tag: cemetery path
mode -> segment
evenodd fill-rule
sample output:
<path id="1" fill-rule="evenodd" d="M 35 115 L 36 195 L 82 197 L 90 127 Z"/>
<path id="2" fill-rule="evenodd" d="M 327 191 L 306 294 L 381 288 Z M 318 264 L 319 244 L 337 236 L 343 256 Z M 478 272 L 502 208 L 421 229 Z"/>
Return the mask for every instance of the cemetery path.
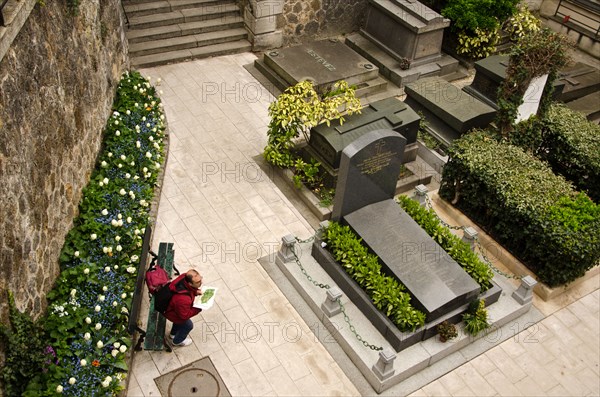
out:
<path id="1" fill-rule="evenodd" d="M 273 98 L 243 67 L 256 59 L 255 54 L 245 53 L 142 70 L 155 84 L 158 79 L 170 132 L 170 146 L 152 247 L 163 241 L 174 242 L 175 261 L 182 272 L 193 266 L 203 274 L 205 285 L 218 287 L 216 305 L 196 317 L 191 346 L 175 349 L 174 353 L 141 351 L 135 353 L 127 397 L 160 396 L 155 378 L 209 355 L 232 396 L 351 396 L 361 394 L 314 334 L 319 328 L 305 322 L 257 261 L 260 257 L 277 252 L 283 235 L 292 234 L 300 238 L 311 237 L 318 222 L 280 183 L 274 183 L 260 156 L 265 145 L 268 120 L 267 109 Z M 600 347 L 599 291 L 597 287 L 594 292 L 577 299 L 561 301 L 561 307 L 546 311 L 547 318 L 528 330 L 515 330 L 514 337 L 417 391 L 412 395 L 600 395 Z"/>

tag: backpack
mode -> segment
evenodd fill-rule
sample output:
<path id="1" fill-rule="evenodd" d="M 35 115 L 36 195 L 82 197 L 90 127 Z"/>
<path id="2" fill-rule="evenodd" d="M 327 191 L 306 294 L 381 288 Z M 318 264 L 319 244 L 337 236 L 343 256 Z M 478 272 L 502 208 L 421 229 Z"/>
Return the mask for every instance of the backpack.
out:
<path id="1" fill-rule="evenodd" d="M 167 272 L 157 262 L 158 257 L 153 251 L 148 251 L 153 258 L 147 271 L 145 277 L 146 284 L 148 288 L 150 296 L 154 296 L 154 309 L 159 312 L 164 314 L 173 295 L 173 291 L 169 287 L 171 283 Z M 174 270 L 177 275 L 180 274 L 176 267 L 174 265 Z"/>

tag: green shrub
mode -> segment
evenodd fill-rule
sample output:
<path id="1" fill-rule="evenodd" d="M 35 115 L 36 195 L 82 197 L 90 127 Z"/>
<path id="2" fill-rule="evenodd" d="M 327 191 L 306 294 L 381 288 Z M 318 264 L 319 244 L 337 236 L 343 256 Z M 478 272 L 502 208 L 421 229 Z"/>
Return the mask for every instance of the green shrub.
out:
<path id="1" fill-rule="evenodd" d="M 399 204 L 407 213 L 416 222 L 451 256 L 480 286 L 482 292 L 487 290 L 492 286 L 491 281 L 493 277 L 493 273 L 489 267 L 479 259 L 479 257 L 471 250 L 470 246 L 455 235 L 446 227 L 441 224 L 434 211 L 420 206 L 416 201 L 411 199 L 406 196 L 399 196 L 397 200 Z"/>
<path id="2" fill-rule="evenodd" d="M 499 32 L 498 28 L 488 30 L 477 28 L 472 32 L 468 30 L 459 31 L 457 39 L 458 41 L 456 50 L 458 54 L 462 54 L 474 59 L 479 59 L 487 57 L 493 54 L 496 50 L 496 45 L 499 39 Z"/>
<path id="3" fill-rule="evenodd" d="M 374 305 L 386 315 L 403 331 L 414 330 L 425 323 L 425 314 L 413 308 L 410 303 L 411 297 L 405 290 L 405 288 L 396 278 L 382 274 L 381 265 L 377 256 L 369 253 L 367 248 L 362 244 L 360 239 L 348 227 L 332 221 L 324 232 L 323 239 L 331 253 L 344 269 L 370 297 Z"/>
<path id="4" fill-rule="evenodd" d="M 541 21 L 530 12 L 526 4 L 521 4 L 518 8 L 517 12 L 507 19 L 503 25 L 505 31 L 509 33 L 511 40 L 515 41 L 523 37 L 531 32 L 537 31 L 541 29 Z"/>
<path id="5" fill-rule="evenodd" d="M 474 32 L 478 29 L 489 31 L 495 30 L 498 26 L 517 11 L 516 6 L 520 0 L 448 0 L 446 5 L 442 10 L 441 14 L 446 17 L 452 20 L 452 26 L 454 31 L 467 31 Z"/>
<path id="6" fill-rule="evenodd" d="M 516 146 L 500 143 L 479 130 L 466 135 L 455 141 L 449 151 L 450 158 L 443 171 L 440 195 L 459 207 L 516 255 L 545 283 L 552 287 L 571 282 L 600 262 L 600 208 L 583 194 L 578 194 L 564 178 L 555 175 L 547 164 L 526 153 Z"/>
<path id="7" fill-rule="evenodd" d="M 541 158 L 549 162 L 554 171 L 562 175 L 576 185 L 578 189 L 586 192 L 596 203 L 600 203 L 600 126 L 587 120 L 583 114 L 572 110 L 561 104 L 552 104 L 544 118 L 543 123 L 544 150 L 540 151 Z"/>
<path id="8" fill-rule="evenodd" d="M 463 320 L 465 323 L 465 330 L 471 335 L 475 336 L 485 329 L 489 328 L 490 324 L 488 321 L 488 313 L 486 308 L 485 310 L 485 304 L 484 300 L 473 301 L 469 309 L 463 316 Z"/>

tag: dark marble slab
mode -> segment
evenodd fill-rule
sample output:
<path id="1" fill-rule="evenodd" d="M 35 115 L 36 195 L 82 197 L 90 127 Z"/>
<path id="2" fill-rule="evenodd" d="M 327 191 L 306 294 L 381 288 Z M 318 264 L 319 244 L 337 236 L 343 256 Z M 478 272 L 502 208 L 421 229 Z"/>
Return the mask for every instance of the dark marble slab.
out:
<path id="1" fill-rule="evenodd" d="M 425 312 L 428 321 L 432 321 L 461 306 L 467 304 L 478 296 L 481 287 L 393 200 L 389 199 L 363 207 L 343 217 L 343 221 L 349 225 L 363 241 L 380 259 L 387 274 L 394 276 L 407 288 L 413 298 L 413 306 Z"/>

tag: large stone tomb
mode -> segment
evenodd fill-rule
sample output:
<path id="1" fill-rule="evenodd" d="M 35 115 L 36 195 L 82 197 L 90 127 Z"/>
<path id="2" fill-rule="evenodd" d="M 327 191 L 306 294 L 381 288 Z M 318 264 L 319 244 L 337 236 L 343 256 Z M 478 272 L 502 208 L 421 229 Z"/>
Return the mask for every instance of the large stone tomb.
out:
<path id="1" fill-rule="evenodd" d="M 393 200 L 384 201 L 369 205 L 345 216 L 344 221 L 362 238 L 364 243 L 380 258 L 385 273 L 394 277 L 404 284 L 413 298 L 411 304 L 426 314 L 426 321 L 432 321 L 476 299 L 481 287 Z"/>
<path id="2" fill-rule="evenodd" d="M 381 74 L 399 86 L 412 82 L 422 77 L 438 75 L 453 75 L 458 73 L 458 61 L 441 52 L 444 27 L 449 26 L 450 21 L 418 1 L 412 0 L 369 0 L 365 27 L 358 33 L 349 35 L 345 41 L 348 45 L 378 66 Z"/>
<path id="3" fill-rule="evenodd" d="M 416 143 L 420 117 L 408 105 L 396 98 L 392 97 L 375 102 L 363 108 L 360 114 L 354 114 L 346 117 L 342 125 L 339 120 L 332 121 L 329 126 L 324 123 L 311 129 L 309 142 L 307 148 L 315 158 L 336 174 L 340 164 L 341 154 L 344 148 L 368 132 L 380 129 L 393 130 L 406 138 L 407 142 L 403 157 L 403 162 L 415 161 L 418 147 Z"/>
<path id="4" fill-rule="evenodd" d="M 282 91 L 289 87 L 306 80 L 312 81 L 318 91 L 326 91 L 336 82 L 343 80 L 357 87 L 357 96 L 362 96 L 385 89 L 387 83 L 378 76 L 379 69 L 369 61 L 342 43 L 334 39 L 315 41 L 298 46 L 265 52 L 262 60 L 255 60 L 255 67 Z"/>
<path id="5" fill-rule="evenodd" d="M 440 140 L 447 145 L 472 128 L 483 128 L 489 125 L 495 118 L 496 110 L 457 87 L 438 77 L 433 77 L 420 80 L 414 83 L 408 84 L 405 88 L 407 96 L 405 102 L 415 110 L 423 112 L 430 131 Z"/>
<path id="6" fill-rule="evenodd" d="M 498 109 L 497 102 L 499 89 L 506 77 L 506 70 L 509 60 L 508 55 L 493 55 L 478 61 L 474 65 L 476 73 L 471 84 L 463 88 L 464 91 L 477 98 L 495 109 Z"/>
<path id="7" fill-rule="evenodd" d="M 418 66 L 441 58 L 441 48 L 444 28 L 450 26 L 450 21 L 418 1 L 404 0 L 369 0 L 366 23 L 362 33 L 399 60 L 405 59 L 409 60 L 412 66 Z"/>

